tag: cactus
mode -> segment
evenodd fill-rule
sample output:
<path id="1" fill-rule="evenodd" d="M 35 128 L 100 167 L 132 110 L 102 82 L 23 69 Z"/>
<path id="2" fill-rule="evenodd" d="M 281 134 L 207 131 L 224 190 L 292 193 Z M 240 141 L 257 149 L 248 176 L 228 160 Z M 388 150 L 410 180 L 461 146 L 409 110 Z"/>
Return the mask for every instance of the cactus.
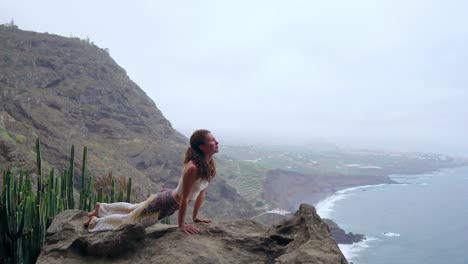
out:
<path id="1" fill-rule="evenodd" d="M 103 198 L 102 194 L 103 190 L 101 186 L 98 191 L 97 198 L 97 202 L 101 202 L 103 201 L 102 198 Z"/>
<path id="2" fill-rule="evenodd" d="M 166 217 L 162 219 L 161 222 L 163 224 L 165 224 L 170 225 L 171 223 L 170 217 Z"/>
<path id="3" fill-rule="evenodd" d="M 126 202 L 129 203 L 130 203 L 131 192 L 132 182 L 132 178 L 129 178 L 127 186 L 127 193 Z"/>
<path id="4" fill-rule="evenodd" d="M 36 140 L 36 153 L 37 161 L 38 177 L 37 192 L 40 192 L 42 187 L 42 162 L 40 148 L 40 141 L 38 137 Z"/>
<path id="5" fill-rule="evenodd" d="M 111 190 L 110 201 L 111 203 L 115 202 L 115 180 L 113 177 L 111 181 L 112 182 L 111 185 Z"/>
<path id="6" fill-rule="evenodd" d="M 74 199 L 73 192 L 74 186 L 73 182 L 74 178 L 74 146 L 73 144 L 71 148 L 70 163 L 68 173 L 68 184 L 66 185 L 68 189 L 68 208 L 70 209 L 74 209 Z"/>
<path id="7" fill-rule="evenodd" d="M 85 187 L 85 182 L 86 168 L 87 152 L 87 148 L 85 145 L 83 152 L 82 169 L 82 184 L 81 186 L 83 190 Z"/>
<path id="8" fill-rule="evenodd" d="M 123 191 L 120 190 L 119 192 L 119 196 L 118 197 L 117 202 L 123 202 Z"/>
<path id="9" fill-rule="evenodd" d="M 36 139 L 37 169 L 38 173 L 37 182 L 37 190 L 33 192 L 33 185 L 30 173 L 23 171 L 19 171 L 19 177 L 15 177 L 16 172 L 9 169 L 3 172 L 3 185 L 0 189 L 0 263 L 35 263 L 39 255 L 44 241 L 47 228 L 51 223 L 54 216 L 64 210 L 74 208 L 73 192 L 74 166 L 74 145 L 71 150 L 70 165 L 69 169 L 56 174 L 55 168 L 51 168 L 49 175 L 44 175 L 43 171 L 40 144 L 40 140 Z M 103 193 L 103 188 L 99 188 L 96 195 L 94 183 L 94 177 L 90 177 L 87 188 L 85 188 L 87 148 L 84 147 L 83 155 L 82 182 L 80 193 L 79 209 L 91 210 L 95 202 L 114 202 L 116 198 L 116 179 L 111 178 L 112 184 L 110 195 Z M 126 201 L 130 203 L 132 181 L 129 177 L 126 193 Z M 120 188 L 117 199 L 123 202 L 125 183 Z"/>
<path id="10" fill-rule="evenodd" d="M 84 202 L 85 194 L 85 190 L 81 190 L 80 193 L 79 203 L 79 207 L 77 207 L 81 210 L 85 209 L 84 208 Z"/>

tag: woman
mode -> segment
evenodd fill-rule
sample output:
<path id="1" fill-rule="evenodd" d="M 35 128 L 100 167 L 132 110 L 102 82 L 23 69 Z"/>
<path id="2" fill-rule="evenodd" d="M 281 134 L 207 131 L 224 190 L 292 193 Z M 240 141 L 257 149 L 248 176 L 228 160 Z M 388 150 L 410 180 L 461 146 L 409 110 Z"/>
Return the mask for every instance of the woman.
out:
<path id="1" fill-rule="evenodd" d="M 173 190 L 163 190 L 151 196 L 145 201 L 139 204 L 119 203 L 96 203 L 94 210 L 88 214 L 89 220 L 84 223 L 90 232 L 96 232 L 117 229 L 125 224 L 137 223 L 141 223 L 146 227 L 155 224 L 158 220 L 171 215 L 179 209 L 178 222 L 179 229 L 186 234 L 196 234 L 200 232 L 195 226 L 184 223 L 189 201 L 195 200 L 192 218 L 194 222 L 201 222 L 208 223 L 212 221 L 198 217 L 199 210 L 203 202 L 208 184 L 216 176 L 216 168 L 213 155 L 218 152 L 218 143 L 210 131 L 202 129 L 194 132 L 190 139 L 190 145 L 185 154 L 183 171 L 177 187 Z"/>

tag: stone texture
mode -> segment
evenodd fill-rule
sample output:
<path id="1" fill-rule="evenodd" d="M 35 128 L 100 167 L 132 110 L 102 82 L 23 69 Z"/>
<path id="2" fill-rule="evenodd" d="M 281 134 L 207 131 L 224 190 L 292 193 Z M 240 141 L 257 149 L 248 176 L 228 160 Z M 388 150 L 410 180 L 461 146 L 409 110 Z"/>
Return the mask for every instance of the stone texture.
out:
<path id="1" fill-rule="evenodd" d="M 129 225 L 120 230 L 89 234 L 82 226 L 82 222 L 87 218 L 85 212 L 76 210 L 63 212 L 56 217 L 48 230 L 46 240 L 42 251 L 37 263 L 41 264 L 50 263 L 147 263 L 299 263 L 348 264 L 332 237 L 327 226 L 316 213 L 315 208 L 303 203 L 295 214 L 276 225 L 269 228 L 257 222 L 250 220 L 231 220 L 197 225 L 201 230 L 201 234 L 188 236 L 179 231 L 177 227 L 158 224 L 144 230 L 141 225 Z"/>

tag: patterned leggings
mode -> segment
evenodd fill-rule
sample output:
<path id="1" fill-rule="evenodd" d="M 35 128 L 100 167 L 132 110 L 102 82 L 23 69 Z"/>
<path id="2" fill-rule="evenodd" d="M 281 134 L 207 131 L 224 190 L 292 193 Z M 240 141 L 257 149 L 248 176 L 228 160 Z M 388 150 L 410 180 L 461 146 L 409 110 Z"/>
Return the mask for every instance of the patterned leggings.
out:
<path id="1" fill-rule="evenodd" d="M 101 203 L 98 212 L 98 216 L 92 218 L 88 226 L 88 232 L 98 232 L 102 231 L 115 230 L 126 224 L 141 223 L 146 227 L 153 225 L 159 220 L 174 213 L 178 209 L 178 205 L 174 199 L 172 194 L 172 190 L 164 190 L 152 195 L 144 202 L 137 204 L 133 204 L 121 202 L 115 203 Z"/>

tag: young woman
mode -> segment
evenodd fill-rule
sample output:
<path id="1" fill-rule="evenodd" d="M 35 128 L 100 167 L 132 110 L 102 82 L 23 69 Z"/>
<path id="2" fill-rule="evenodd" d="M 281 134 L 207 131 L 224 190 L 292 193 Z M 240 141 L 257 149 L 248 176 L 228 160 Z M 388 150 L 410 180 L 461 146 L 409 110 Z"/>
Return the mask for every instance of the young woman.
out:
<path id="1" fill-rule="evenodd" d="M 194 132 L 190 139 L 190 145 L 185 154 L 183 171 L 177 187 L 173 190 L 164 190 L 152 195 L 145 201 L 139 204 L 119 203 L 96 203 L 94 210 L 88 214 L 89 220 L 84 223 L 88 228 L 89 232 L 96 232 L 110 230 L 114 230 L 126 224 L 137 223 L 141 223 L 146 227 L 155 224 L 158 220 L 171 215 L 179 209 L 178 222 L 179 229 L 186 234 L 196 234 L 200 231 L 193 225 L 186 224 L 185 219 L 189 201 L 195 200 L 192 218 L 194 223 L 199 222 L 209 223 L 211 220 L 198 217 L 199 210 L 203 202 L 208 184 L 216 176 L 216 166 L 213 157 L 214 154 L 218 152 L 218 143 L 210 131 L 202 129 Z"/>

